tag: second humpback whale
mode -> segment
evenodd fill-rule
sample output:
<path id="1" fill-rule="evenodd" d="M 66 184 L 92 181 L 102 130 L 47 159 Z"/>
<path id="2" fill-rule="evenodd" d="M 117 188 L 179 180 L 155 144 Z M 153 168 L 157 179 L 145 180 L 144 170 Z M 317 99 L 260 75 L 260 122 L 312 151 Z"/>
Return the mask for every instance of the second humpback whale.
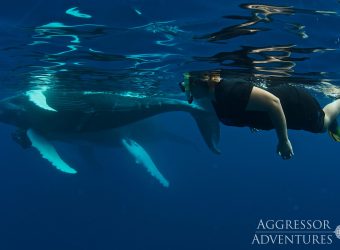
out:
<path id="1" fill-rule="evenodd" d="M 189 104 L 185 101 L 166 97 L 150 97 L 135 93 L 88 92 L 76 91 L 71 92 L 31 90 L 14 96 L 3 99 L 0 103 L 0 121 L 18 127 L 17 131 L 13 134 L 13 138 L 23 147 L 33 146 L 49 161 L 57 168 L 64 172 L 76 174 L 76 170 L 63 161 L 51 143 L 51 140 L 63 140 L 67 138 L 89 138 L 90 134 L 94 140 L 96 134 L 111 133 L 112 130 L 165 112 L 180 111 L 188 112 L 193 116 L 206 143 L 213 152 L 218 153 L 217 144 L 219 140 L 219 122 L 211 107 L 202 106 L 198 103 Z M 132 138 L 121 137 L 121 144 L 135 157 L 136 161 L 143 165 L 147 170 L 165 186 L 168 186 L 168 182 L 158 170 L 151 158 L 141 145 Z"/>

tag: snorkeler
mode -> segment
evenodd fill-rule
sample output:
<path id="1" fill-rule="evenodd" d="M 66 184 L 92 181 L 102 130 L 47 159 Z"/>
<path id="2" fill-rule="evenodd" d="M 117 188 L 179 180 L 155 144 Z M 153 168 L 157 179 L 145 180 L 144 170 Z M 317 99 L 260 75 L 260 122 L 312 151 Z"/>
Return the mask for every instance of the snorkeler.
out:
<path id="1" fill-rule="evenodd" d="M 213 72 L 196 75 L 184 74 L 184 82 L 180 83 L 181 90 L 186 93 L 188 101 L 190 104 L 194 99 L 201 102 L 207 101 L 212 104 L 219 120 L 224 124 L 229 126 L 244 127 L 249 127 L 256 130 L 268 130 L 275 129 L 278 137 L 277 153 L 284 159 L 290 159 L 294 155 L 293 148 L 289 139 L 287 129 L 299 130 L 303 130 L 315 133 L 323 133 L 328 131 L 330 136 L 336 141 L 340 141 L 340 128 L 337 123 L 336 119 L 340 112 L 340 99 L 333 102 L 327 105 L 322 109 L 318 101 L 306 91 L 300 88 L 288 85 L 283 85 L 272 87 L 265 89 L 254 86 L 252 83 L 240 80 L 225 80 L 220 77 L 220 72 Z"/>

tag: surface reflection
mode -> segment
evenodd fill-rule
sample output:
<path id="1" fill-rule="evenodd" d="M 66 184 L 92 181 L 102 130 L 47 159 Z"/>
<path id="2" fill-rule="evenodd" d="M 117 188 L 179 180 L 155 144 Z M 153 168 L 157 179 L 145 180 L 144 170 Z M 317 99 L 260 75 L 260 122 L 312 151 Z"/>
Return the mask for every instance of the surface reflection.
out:
<path id="1" fill-rule="evenodd" d="M 240 7 L 247 10 L 250 10 L 250 16 L 244 16 L 230 15 L 224 16 L 224 18 L 238 20 L 244 20 L 241 24 L 234 25 L 226 27 L 218 31 L 207 34 L 200 36 L 194 37 L 197 39 L 204 39 L 210 42 L 214 42 L 226 40 L 241 36 L 248 35 L 253 35 L 261 31 L 267 31 L 272 29 L 268 27 L 257 27 L 256 25 L 260 23 L 269 23 L 273 21 L 272 16 L 275 15 L 291 15 L 299 13 L 299 14 L 322 15 L 337 15 L 337 13 L 333 11 L 308 10 L 285 6 L 278 6 L 258 4 L 241 4 Z M 287 29 L 293 31 L 291 32 L 296 33 L 303 38 L 307 38 L 308 36 L 304 30 L 305 26 L 301 24 L 297 23 L 287 23 Z"/>

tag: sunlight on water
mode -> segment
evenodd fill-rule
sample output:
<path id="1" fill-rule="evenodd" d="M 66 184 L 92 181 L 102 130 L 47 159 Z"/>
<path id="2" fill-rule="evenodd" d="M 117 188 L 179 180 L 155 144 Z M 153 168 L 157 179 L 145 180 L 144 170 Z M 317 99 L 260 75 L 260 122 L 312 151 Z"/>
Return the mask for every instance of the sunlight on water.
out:
<path id="1" fill-rule="evenodd" d="M 340 65 L 334 64 L 334 68 L 318 68 L 322 60 L 332 60 L 338 53 L 339 45 L 337 32 L 327 25 L 329 20 L 339 20 L 338 11 L 327 9 L 306 9 L 284 4 L 271 5 L 243 3 L 239 5 L 239 9 L 225 10 L 225 15 L 193 19 L 180 17 L 169 20 L 153 20 L 148 17 L 149 13 L 135 6 L 130 6 L 136 20 L 135 25 L 131 23 L 111 24 L 103 22 L 83 22 L 91 20 L 98 20 L 98 13 L 91 13 L 88 8 L 75 6 L 59 11 L 60 17 L 64 15 L 71 17 L 66 21 L 61 18 L 48 20 L 26 31 L 30 37 L 25 48 L 19 46 L 9 50 L 1 49 L 11 57 L 11 53 L 22 53 L 22 65 L 16 65 L 12 71 L 18 73 L 14 79 L 21 82 L 6 82 L 5 86 L 17 91 L 33 88 L 38 85 L 53 88 L 112 91 L 117 90 L 139 91 L 152 95 L 164 93 L 178 94 L 177 84 L 181 79 L 182 73 L 188 71 L 211 70 L 220 69 L 225 78 L 241 78 L 261 85 L 292 84 L 300 85 L 333 98 L 338 97 L 339 73 Z M 329 34 L 322 37 L 311 25 L 320 26 L 330 30 Z M 310 23 L 303 23 L 306 17 Z"/>
<path id="2" fill-rule="evenodd" d="M 71 8 L 67 10 L 66 11 L 65 13 L 76 17 L 83 18 L 92 18 L 92 16 L 87 14 L 81 13 L 80 12 L 78 9 L 78 7 L 75 7 Z"/>

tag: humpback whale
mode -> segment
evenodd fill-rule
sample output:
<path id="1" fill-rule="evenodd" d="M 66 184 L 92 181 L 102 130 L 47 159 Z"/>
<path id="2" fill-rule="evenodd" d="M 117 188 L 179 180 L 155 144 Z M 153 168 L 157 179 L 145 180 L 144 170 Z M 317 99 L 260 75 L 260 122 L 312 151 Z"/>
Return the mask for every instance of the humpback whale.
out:
<path id="1" fill-rule="evenodd" d="M 166 112 L 182 111 L 190 113 L 196 122 L 205 142 L 214 153 L 219 153 L 217 146 L 219 139 L 219 121 L 212 107 L 204 106 L 198 103 L 189 104 L 185 101 L 177 99 L 164 97 L 151 97 L 140 94 L 125 93 L 70 91 L 66 92 L 46 90 L 32 90 L 3 99 L 0 103 L 0 121 L 17 127 L 17 131 L 12 136 L 15 141 L 25 148 L 32 146 L 38 150 L 42 156 L 58 169 L 66 173 L 75 174 L 77 171 L 68 165 L 58 154 L 51 141 L 56 140 L 62 140 L 69 138 L 84 138 L 89 141 L 90 136 L 94 142 L 99 134 L 112 134 L 114 130 L 147 118 Z M 133 138 L 119 136 L 119 140 L 122 146 L 143 166 L 166 188 L 170 184 L 157 168 L 147 151 Z"/>

